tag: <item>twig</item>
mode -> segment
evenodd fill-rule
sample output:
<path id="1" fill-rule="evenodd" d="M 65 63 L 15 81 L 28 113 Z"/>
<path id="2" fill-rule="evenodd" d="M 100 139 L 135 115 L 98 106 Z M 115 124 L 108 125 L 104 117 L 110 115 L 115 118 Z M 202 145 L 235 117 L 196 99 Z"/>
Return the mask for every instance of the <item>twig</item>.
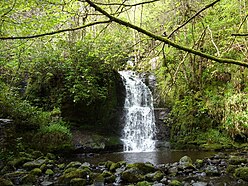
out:
<path id="1" fill-rule="evenodd" d="M 0 40 L 13 40 L 28 39 L 37 38 L 45 36 L 52 35 L 65 32 L 78 30 L 91 26 L 95 25 L 100 24 L 110 23 L 111 21 L 109 20 L 107 21 L 102 21 L 94 22 L 81 26 L 73 28 L 64 29 L 51 32 L 41 34 L 26 36 L 14 36 L 4 37 L 0 37 Z"/>
<path id="2" fill-rule="evenodd" d="M 207 28 L 210 33 L 211 41 L 214 46 L 215 47 L 217 52 L 217 56 L 220 56 L 220 53 L 218 48 L 213 39 L 212 31 L 211 30 L 208 25 Z"/>
<path id="3" fill-rule="evenodd" d="M 188 20 L 178 27 L 173 31 L 169 34 L 168 38 L 169 38 L 176 32 L 181 28 L 185 26 L 187 24 L 193 19 L 200 14 L 200 13 L 214 5 L 221 0 L 217 0 L 207 5 L 196 13 L 190 18 Z"/>
<path id="4" fill-rule="evenodd" d="M 248 63 L 232 59 L 215 57 L 215 56 L 202 52 L 198 50 L 195 50 L 191 48 L 185 47 L 187 46 L 180 45 L 172 41 L 165 37 L 159 36 L 161 35 L 156 35 L 144 29 L 125 21 L 120 19 L 113 16 L 112 16 L 104 10 L 89 0 L 84 0 L 88 3 L 97 11 L 98 11 L 107 17 L 112 21 L 124 26 L 128 27 L 144 34 L 156 40 L 162 41 L 162 42 L 180 50 L 182 50 L 211 60 L 221 63 L 230 64 L 234 64 L 246 67 L 248 67 Z"/>

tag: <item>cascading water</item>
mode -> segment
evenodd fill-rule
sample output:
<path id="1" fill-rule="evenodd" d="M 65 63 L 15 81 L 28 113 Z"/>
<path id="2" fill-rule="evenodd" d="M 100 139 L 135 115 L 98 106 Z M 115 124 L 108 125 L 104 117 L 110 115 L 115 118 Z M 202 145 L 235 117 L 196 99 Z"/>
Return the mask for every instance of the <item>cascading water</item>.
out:
<path id="1" fill-rule="evenodd" d="M 155 150 L 155 142 L 154 140 L 156 128 L 155 124 L 155 120 L 153 104 L 153 100 L 151 92 L 147 86 L 143 83 L 141 79 L 137 77 L 133 71 L 120 71 L 126 91 L 126 96 L 124 105 L 125 123 L 123 131 L 123 136 L 122 140 L 124 143 L 124 151 L 138 152 L 147 151 L 151 151 Z"/>

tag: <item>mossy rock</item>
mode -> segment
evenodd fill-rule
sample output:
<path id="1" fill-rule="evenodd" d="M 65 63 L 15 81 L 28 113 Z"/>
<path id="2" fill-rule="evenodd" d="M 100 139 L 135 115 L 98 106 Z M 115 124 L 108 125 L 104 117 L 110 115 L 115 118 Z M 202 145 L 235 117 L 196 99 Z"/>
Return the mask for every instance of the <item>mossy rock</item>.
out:
<path id="1" fill-rule="evenodd" d="M 51 160 L 56 160 L 56 156 L 55 155 L 51 153 L 47 153 L 46 155 L 46 159 L 47 158 Z"/>
<path id="2" fill-rule="evenodd" d="M 108 161 L 104 163 L 105 167 L 109 170 L 110 170 L 110 168 L 114 162 L 110 161 Z"/>
<path id="3" fill-rule="evenodd" d="M 133 168 L 130 168 L 126 170 L 123 172 L 122 172 L 121 176 L 123 181 L 126 183 L 136 183 L 142 181 L 146 180 L 145 179 L 145 178 L 141 171 L 135 167 L 131 167 Z"/>
<path id="4" fill-rule="evenodd" d="M 3 186 L 13 186 L 15 185 L 11 182 L 13 181 L 11 181 L 7 179 L 5 179 L 0 177 L 0 185 Z"/>
<path id="5" fill-rule="evenodd" d="M 26 174 L 28 175 L 23 176 L 20 181 L 23 185 L 34 184 L 38 181 L 37 180 L 35 176 L 36 175 L 30 174 Z"/>
<path id="6" fill-rule="evenodd" d="M 45 173 L 45 174 L 50 176 L 54 174 L 54 171 L 50 169 L 47 169 Z"/>
<path id="7" fill-rule="evenodd" d="M 229 173 L 233 173 L 236 171 L 234 170 L 238 168 L 238 165 L 228 165 L 227 169 L 226 167 L 226 172 Z"/>
<path id="8" fill-rule="evenodd" d="M 197 168 L 199 168 L 203 166 L 204 165 L 204 161 L 201 159 L 196 159 L 195 164 Z"/>
<path id="9" fill-rule="evenodd" d="M 135 164 L 130 164 L 126 167 L 129 168 L 134 168 L 139 170 L 144 174 L 151 173 L 156 171 L 155 167 L 151 164 L 147 163 L 133 163 Z"/>
<path id="10" fill-rule="evenodd" d="M 111 172 L 114 172 L 116 169 L 121 167 L 122 166 L 120 162 L 116 162 L 118 163 L 112 163 L 109 169 Z"/>
<path id="11" fill-rule="evenodd" d="M 235 171 L 234 176 L 241 179 L 245 181 L 248 181 L 248 167 L 242 167 L 235 169 Z"/>
<path id="12" fill-rule="evenodd" d="M 163 178 L 164 174 L 160 171 L 157 171 L 153 173 L 149 173 L 145 175 L 145 180 L 150 181 L 154 181 L 152 182 L 159 181 Z"/>
<path id="13" fill-rule="evenodd" d="M 80 178 L 73 178 L 70 182 L 70 186 L 82 186 L 86 185 L 87 182 L 86 179 Z"/>
<path id="14" fill-rule="evenodd" d="M 140 186 L 151 186 L 152 184 L 146 181 L 141 181 L 143 182 L 139 182 L 135 185 Z"/>
<path id="15" fill-rule="evenodd" d="M 184 156 L 179 160 L 179 164 L 183 169 L 190 168 L 194 168 L 194 166 L 192 164 L 192 159 L 188 156 Z"/>
<path id="16" fill-rule="evenodd" d="M 180 181 L 176 180 L 172 180 L 169 184 L 169 186 L 182 186 L 182 183 Z"/>
<path id="17" fill-rule="evenodd" d="M 231 156 L 229 160 L 228 159 L 229 164 L 234 165 L 239 165 L 243 163 L 247 163 L 247 159 L 242 157 L 236 156 Z"/>
<path id="18" fill-rule="evenodd" d="M 66 166 L 66 170 L 68 168 L 74 167 L 72 168 L 78 168 L 83 164 L 80 162 L 76 161 L 75 162 L 71 162 Z"/>
<path id="19" fill-rule="evenodd" d="M 18 158 L 17 158 L 9 162 L 9 164 L 17 168 L 18 167 L 22 166 L 24 163 L 34 160 L 32 158 L 22 157 Z"/>
<path id="20" fill-rule="evenodd" d="M 104 178 L 109 177 L 113 175 L 111 172 L 107 171 L 103 171 L 103 173 L 101 174 Z"/>
<path id="21" fill-rule="evenodd" d="M 34 169 L 30 171 L 30 174 L 39 176 L 40 175 L 42 174 L 42 170 L 39 168 L 34 168 Z"/>
<path id="22" fill-rule="evenodd" d="M 116 176 L 114 175 L 112 175 L 108 177 L 105 177 L 105 182 L 108 183 L 114 183 L 116 179 Z"/>
<path id="23" fill-rule="evenodd" d="M 58 164 L 57 167 L 60 169 L 64 169 L 66 166 L 66 164 L 64 163 L 60 163 L 62 164 Z"/>
<path id="24" fill-rule="evenodd" d="M 40 168 L 42 164 L 46 163 L 48 161 L 44 159 L 39 159 L 37 160 L 33 160 L 35 161 L 25 162 L 27 163 L 23 164 L 23 168 L 30 170 L 34 169 L 35 168 Z"/>
<path id="25" fill-rule="evenodd" d="M 35 158 L 37 159 L 38 158 L 43 156 L 43 153 L 40 151 L 33 151 L 32 154 L 34 157 Z"/>
<path id="26" fill-rule="evenodd" d="M 89 174 L 89 171 L 87 170 L 75 169 L 77 170 L 72 170 L 69 172 L 64 173 L 63 175 L 58 178 L 58 179 L 59 184 L 69 184 L 71 180 L 71 179 L 76 178 L 82 178 L 86 179 L 88 174 Z"/>

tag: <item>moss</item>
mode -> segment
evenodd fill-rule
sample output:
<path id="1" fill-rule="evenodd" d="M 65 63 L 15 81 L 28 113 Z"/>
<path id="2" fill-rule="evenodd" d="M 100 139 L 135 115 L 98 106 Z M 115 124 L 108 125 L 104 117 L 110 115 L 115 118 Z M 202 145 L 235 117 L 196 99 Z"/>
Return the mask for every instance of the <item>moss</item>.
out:
<path id="1" fill-rule="evenodd" d="M 172 180 L 169 184 L 169 186 L 182 186 L 182 183 L 180 181 L 176 180 Z"/>
<path id="2" fill-rule="evenodd" d="M 49 169 L 47 169 L 45 173 L 47 175 L 53 175 L 54 174 L 53 170 Z"/>
<path id="3" fill-rule="evenodd" d="M 235 169 L 235 171 L 234 176 L 241 179 L 245 181 L 248 181 L 248 167 L 242 167 Z"/>
<path id="4" fill-rule="evenodd" d="M 38 176 L 42 174 L 42 170 L 39 168 L 33 168 L 35 169 L 31 170 L 30 174 L 34 175 L 38 175 Z"/>
<path id="5" fill-rule="evenodd" d="M 14 185 L 10 180 L 6 179 L 0 177 L 0 185 L 3 186 L 14 186 Z"/>
<path id="6" fill-rule="evenodd" d="M 149 173 L 154 172 L 156 171 L 155 167 L 151 164 L 147 163 L 133 163 L 135 164 L 130 164 L 126 167 L 129 168 L 135 168 L 139 170 L 143 173 L 145 174 Z"/>
<path id="7" fill-rule="evenodd" d="M 234 173 L 235 171 L 236 168 L 237 170 L 238 166 L 236 165 L 228 165 L 227 169 L 226 170 L 227 173 Z"/>
<path id="8" fill-rule="evenodd" d="M 33 184 L 37 182 L 36 177 L 32 174 L 27 174 L 29 175 L 24 175 L 26 176 L 22 177 L 20 181 L 21 181 L 21 183 L 25 185 L 26 184 Z"/>
<path id="9" fill-rule="evenodd" d="M 122 176 L 122 180 L 126 183 L 135 183 L 140 181 L 144 181 L 145 178 L 138 169 L 133 167 L 134 168 L 130 168 L 124 171 L 121 176 Z"/>
<path id="10" fill-rule="evenodd" d="M 76 178 L 84 178 L 86 179 L 88 174 L 90 173 L 88 169 L 84 170 L 78 169 L 72 168 L 68 168 L 72 170 L 71 171 L 69 172 L 63 172 L 65 173 L 61 176 L 60 176 L 58 180 L 60 184 L 67 184 L 69 183 L 71 179 Z M 71 169 L 75 169 L 73 170 Z"/>
<path id="11" fill-rule="evenodd" d="M 247 163 L 247 159 L 245 158 L 244 158 L 237 156 L 231 156 L 229 160 L 228 159 L 229 163 L 229 164 L 234 165 L 238 165 L 242 163 Z"/>
<path id="12" fill-rule="evenodd" d="M 112 164 L 109 169 L 111 172 L 114 172 L 116 169 L 121 167 L 121 163 L 119 162 L 115 163 L 112 163 Z"/>
<path id="13" fill-rule="evenodd" d="M 139 182 L 138 181 L 137 186 L 151 186 L 152 184 L 146 181 L 141 181 L 143 182 Z"/>
<path id="14" fill-rule="evenodd" d="M 86 180 L 81 178 L 73 178 L 70 182 L 70 186 L 82 186 L 86 185 Z"/>
<path id="15" fill-rule="evenodd" d="M 17 167 L 21 166 L 25 163 L 29 161 L 32 161 L 32 158 L 22 157 L 18 158 L 17 158 L 9 162 L 9 164 L 15 167 Z"/>

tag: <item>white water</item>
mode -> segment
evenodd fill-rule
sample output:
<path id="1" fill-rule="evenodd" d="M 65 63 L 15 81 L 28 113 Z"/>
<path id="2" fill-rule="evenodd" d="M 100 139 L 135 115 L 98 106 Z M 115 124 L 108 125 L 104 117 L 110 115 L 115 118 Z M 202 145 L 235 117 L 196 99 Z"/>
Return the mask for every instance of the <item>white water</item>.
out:
<path id="1" fill-rule="evenodd" d="M 129 152 L 136 152 L 151 151 L 155 150 L 155 143 L 154 139 L 156 130 L 154 112 L 152 94 L 148 87 L 142 82 L 140 78 L 137 77 L 133 71 L 120 71 L 126 91 L 126 95 L 124 107 L 125 123 L 123 131 L 123 135 L 122 140 L 124 143 L 124 151 Z"/>

